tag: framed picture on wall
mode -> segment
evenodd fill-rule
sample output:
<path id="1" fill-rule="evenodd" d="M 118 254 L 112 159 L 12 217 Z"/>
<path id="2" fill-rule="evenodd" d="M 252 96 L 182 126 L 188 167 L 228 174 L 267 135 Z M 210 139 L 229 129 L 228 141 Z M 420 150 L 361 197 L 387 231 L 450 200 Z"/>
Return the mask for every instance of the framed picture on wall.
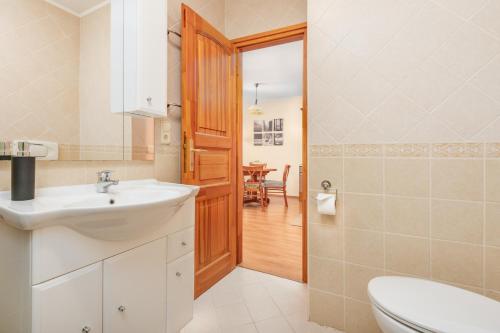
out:
<path id="1" fill-rule="evenodd" d="M 254 146 L 262 146 L 263 144 L 263 134 L 261 133 L 254 133 Z"/>
<path id="2" fill-rule="evenodd" d="M 273 121 L 271 120 L 264 120 L 264 132 L 272 132 L 273 130 Z"/>
<path id="3" fill-rule="evenodd" d="M 282 146 L 283 144 L 283 133 L 274 133 L 274 145 L 277 146 Z"/>
<path id="4" fill-rule="evenodd" d="M 278 119 L 274 119 L 274 131 L 279 131 L 277 132 L 283 131 L 283 127 L 284 119 L 280 118 Z"/>
<path id="5" fill-rule="evenodd" d="M 261 120 L 254 120 L 254 133 L 257 132 L 262 132 L 263 130 L 263 121 Z"/>
<path id="6" fill-rule="evenodd" d="M 263 145 L 266 146 L 272 146 L 274 143 L 274 134 L 272 133 L 264 133 L 263 136 Z"/>

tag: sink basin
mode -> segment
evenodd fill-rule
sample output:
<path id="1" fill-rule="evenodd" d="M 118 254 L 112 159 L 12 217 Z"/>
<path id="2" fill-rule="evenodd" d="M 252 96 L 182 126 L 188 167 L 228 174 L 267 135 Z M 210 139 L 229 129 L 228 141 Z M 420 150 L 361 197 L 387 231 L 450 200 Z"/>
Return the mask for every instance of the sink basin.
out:
<path id="1" fill-rule="evenodd" d="M 198 193 L 198 187 L 185 185 L 164 183 L 153 180 L 143 180 L 139 181 L 125 181 L 116 186 L 111 186 L 108 193 L 97 193 L 94 185 L 81 185 L 38 189 L 34 200 L 14 202 L 10 200 L 10 192 L 0 192 L 0 218 L 12 226 L 24 230 L 33 230 L 58 225 L 65 226 L 89 237 L 107 240 L 124 240 L 138 237 L 160 226 L 180 208 L 184 202 Z"/>

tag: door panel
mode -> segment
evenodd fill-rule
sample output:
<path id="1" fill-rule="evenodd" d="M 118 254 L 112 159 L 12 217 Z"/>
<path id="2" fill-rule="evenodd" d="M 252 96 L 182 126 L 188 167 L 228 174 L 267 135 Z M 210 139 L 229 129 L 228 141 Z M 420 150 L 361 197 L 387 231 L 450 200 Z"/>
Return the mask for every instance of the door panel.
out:
<path id="1" fill-rule="evenodd" d="M 236 264 L 236 140 L 235 132 L 236 110 L 236 62 L 235 49 L 231 42 L 187 6 L 183 5 L 182 48 L 182 101 L 183 109 L 182 128 L 183 132 L 182 179 L 183 183 L 200 185 L 201 189 L 196 201 L 195 254 L 195 296 L 198 296 L 232 270 Z"/>

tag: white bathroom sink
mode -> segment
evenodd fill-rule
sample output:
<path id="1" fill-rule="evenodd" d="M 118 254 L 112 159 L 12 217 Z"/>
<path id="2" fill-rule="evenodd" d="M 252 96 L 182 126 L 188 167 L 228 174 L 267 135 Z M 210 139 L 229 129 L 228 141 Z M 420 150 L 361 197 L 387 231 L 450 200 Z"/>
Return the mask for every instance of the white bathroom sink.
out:
<path id="1" fill-rule="evenodd" d="M 10 192 L 0 192 L 0 218 L 10 225 L 23 230 L 33 230 L 58 225 L 66 226 L 80 233 L 93 238 L 108 240 L 124 240 L 138 237 L 162 224 L 180 208 L 184 202 L 198 193 L 198 187 L 192 186 L 159 182 L 155 180 L 141 180 L 139 181 L 125 181 L 109 188 L 109 193 L 97 193 L 94 185 L 82 185 L 46 188 L 38 189 L 34 200 L 24 201 L 10 201 Z"/>

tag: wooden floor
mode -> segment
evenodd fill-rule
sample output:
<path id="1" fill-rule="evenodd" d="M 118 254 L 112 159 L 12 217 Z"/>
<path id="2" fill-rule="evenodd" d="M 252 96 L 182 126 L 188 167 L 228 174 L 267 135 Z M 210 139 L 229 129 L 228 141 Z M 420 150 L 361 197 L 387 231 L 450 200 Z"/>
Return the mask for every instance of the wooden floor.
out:
<path id="1" fill-rule="evenodd" d="M 245 204 L 243 211 L 243 259 L 241 266 L 247 268 L 298 281 L 302 281 L 302 226 L 291 225 L 295 221 L 299 221 L 301 215 L 299 202 L 297 198 L 289 198 L 289 208 L 285 208 L 282 197 L 278 197 L 272 196 L 269 206 L 263 210 L 260 206 L 252 204 Z"/>

